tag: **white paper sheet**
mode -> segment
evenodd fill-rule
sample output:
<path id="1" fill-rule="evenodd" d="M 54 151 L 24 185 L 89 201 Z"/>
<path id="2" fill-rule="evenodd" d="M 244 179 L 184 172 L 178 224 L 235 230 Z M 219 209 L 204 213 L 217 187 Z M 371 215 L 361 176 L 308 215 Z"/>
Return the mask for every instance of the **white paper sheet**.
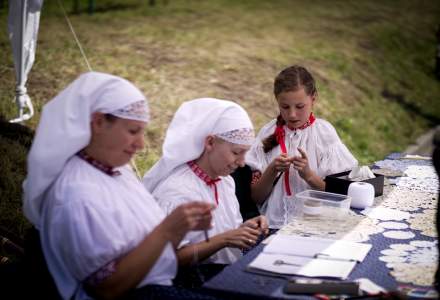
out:
<path id="1" fill-rule="evenodd" d="M 297 275 L 311 277 L 325 277 L 342 279 L 346 279 L 354 267 L 357 262 L 351 261 L 347 261 L 323 259 L 317 259 L 297 256 L 276 254 L 260 253 L 248 266 L 249 271 L 263 271 L 272 273 L 290 275 Z M 282 264 L 277 264 L 276 261 L 282 261 Z"/>
<path id="2" fill-rule="evenodd" d="M 378 285 L 369 279 L 367 278 L 361 278 L 354 280 L 360 283 L 360 289 L 365 292 L 371 294 L 377 294 L 382 292 L 383 293 L 388 292 L 384 288 Z"/>
<path id="3" fill-rule="evenodd" d="M 301 256 L 313 258 L 325 258 L 337 260 L 350 260 L 362 262 L 365 257 L 371 248 L 371 244 L 367 244 L 351 242 L 350 241 L 325 239 L 313 237 L 304 237 L 292 235 L 276 234 L 275 236 L 263 250 L 264 253 L 273 254 L 279 254 Z"/>

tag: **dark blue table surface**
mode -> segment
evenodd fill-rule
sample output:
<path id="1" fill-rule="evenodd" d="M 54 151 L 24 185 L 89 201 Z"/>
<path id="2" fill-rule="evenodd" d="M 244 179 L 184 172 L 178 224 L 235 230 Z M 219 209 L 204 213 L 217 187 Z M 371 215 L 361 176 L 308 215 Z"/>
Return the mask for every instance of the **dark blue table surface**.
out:
<path id="1" fill-rule="evenodd" d="M 274 276 L 262 275 L 246 271 L 248 265 L 263 249 L 265 245 L 259 244 L 244 255 L 241 259 L 227 267 L 220 273 L 209 281 L 205 283 L 203 287 L 213 289 L 238 293 L 279 298 L 296 299 L 310 299 L 311 297 L 296 295 L 289 295 L 282 292 L 283 288 L 291 276 Z M 402 243 L 407 244 L 414 240 L 421 240 L 432 241 L 437 239 L 420 234 L 420 231 L 407 229 L 414 233 L 415 237 L 409 240 L 399 240 L 387 238 L 380 233 L 370 236 L 368 243 L 372 244 L 372 248 L 362 263 L 358 263 L 353 270 L 347 280 L 352 280 L 360 278 L 367 278 L 379 285 L 390 291 L 397 289 L 398 284 L 394 278 L 389 274 L 390 270 L 386 267 L 386 263 L 378 259 L 381 256 L 380 251 L 389 248 L 390 244 Z M 396 159 L 393 157 L 388 157 L 388 159 Z"/>
<path id="2" fill-rule="evenodd" d="M 278 298 L 285 298 L 306 299 L 311 297 L 303 297 L 296 295 L 295 296 L 284 294 L 282 290 L 287 281 L 291 276 L 274 276 L 262 275 L 246 271 L 248 264 L 263 250 L 264 244 L 259 244 L 247 253 L 238 261 L 228 266 L 219 274 L 203 285 L 206 288 L 264 296 L 270 296 Z M 412 240 L 398 240 L 386 238 L 380 233 L 372 236 L 368 242 L 372 244 L 372 248 L 362 263 L 358 263 L 353 270 L 347 280 L 352 280 L 360 278 L 367 278 L 388 290 L 396 290 L 398 285 L 395 279 L 389 274 L 389 270 L 386 266 L 386 263 L 379 260 L 380 251 L 389 248 L 390 244 L 403 243 L 408 243 L 413 240 L 424 240 L 431 241 L 435 239 L 420 234 L 418 231 L 413 231 L 416 235 Z"/>

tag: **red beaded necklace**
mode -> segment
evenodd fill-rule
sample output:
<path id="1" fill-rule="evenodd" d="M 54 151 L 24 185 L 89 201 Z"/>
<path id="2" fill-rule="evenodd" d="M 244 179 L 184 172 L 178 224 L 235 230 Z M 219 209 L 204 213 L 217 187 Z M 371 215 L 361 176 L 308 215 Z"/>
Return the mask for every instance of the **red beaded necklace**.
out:
<path id="1" fill-rule="evenodd" d="M 94 167 L 107 174 L 108 175 L 112 176 L 116 176 L 121 175 L 121 172 L 117 170 L 114 170 L 114 168 L 104 164 L 95 159 L 86 153 L 84 149 L 77 153 L 78 158 L 79 157 Z"/>
<path id="2" fill-rule="evenodd" d="M 204 171 L 197 165 L 195 161 L 191 161 L 187 163 L 187 164 L 194 173 L 210 187 L 214 189 L 214 194 L 216 203 L 218 206 L 218 194 L 217 187 L 216 183 L 221 180 L 220 178 L 214 179 L 213 179 Z"/>

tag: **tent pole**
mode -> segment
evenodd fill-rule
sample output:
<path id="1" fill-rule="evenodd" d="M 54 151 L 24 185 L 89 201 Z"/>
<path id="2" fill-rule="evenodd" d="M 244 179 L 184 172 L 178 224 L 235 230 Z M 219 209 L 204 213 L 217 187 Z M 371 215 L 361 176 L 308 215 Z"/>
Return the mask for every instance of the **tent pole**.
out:
<path id="1" fill-rule="evenodd" d="M 10 121 L 11 123 L 22 122 L 29 119 L 34 115 L 33 106 L 27 94 L 27 90 L 25 84 L 25 54 L 24 49 L 27 18 L 27 12 L 28 0 L 21 0 L 21 15 L 19 35 L 20 46 L 19 49 L 19 69 L 16 88 L 16 102 L 19 109 L 19 117 Z M 29 109 L 29 113 L 24 113 L 25 108 Z"/>
<path id="2" fill-rule="evenodd" d="M 20 32 L 20 42 L 21 46 L 19 49 L 19 70 L 17 86 L 17 96 L 19 96 L 19 89 L 24 86 L 23 80 L 24 76 L 24 54 L 25 32 L 26 24 L 27 4 L 27 0 L 23 0 L 21 1 L 22 5 L 21 13 Z"/>

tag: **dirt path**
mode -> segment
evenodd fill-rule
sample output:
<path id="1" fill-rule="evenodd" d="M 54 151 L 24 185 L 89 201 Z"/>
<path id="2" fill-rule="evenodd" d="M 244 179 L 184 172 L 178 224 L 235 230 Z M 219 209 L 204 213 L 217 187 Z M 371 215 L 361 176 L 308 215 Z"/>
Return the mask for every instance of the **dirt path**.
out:
<path id="1" fill-rule="evenodd" d="M 408 146 L 408 148 L 403 152 L 406 154 L 415 154 L 423 156 L 430 156 L 432 155 L 433 147 L 433 137 L 436 130 L 440 130 L 440 125 L 430 130 L 418 138 L 413 145 Z"/>

